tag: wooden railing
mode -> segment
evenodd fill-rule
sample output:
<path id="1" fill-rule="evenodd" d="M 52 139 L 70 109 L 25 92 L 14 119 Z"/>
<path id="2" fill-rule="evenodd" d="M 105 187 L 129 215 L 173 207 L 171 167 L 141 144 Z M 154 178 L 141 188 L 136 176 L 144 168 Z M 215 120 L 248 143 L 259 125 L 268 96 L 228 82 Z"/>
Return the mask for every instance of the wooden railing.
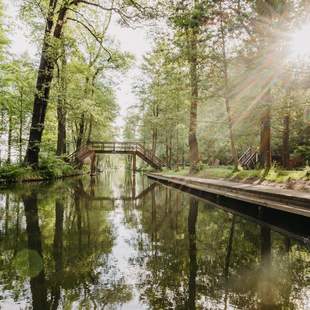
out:
<path id="1" fill-rule="evenodd" d="M 77 165 L 82 162 L 86 158 L 90 156 L 94 153 L 102 153 L 111 154 L 115 153 L 122 154 L 136 154 L 145 161 L 152 166 L 159 169 L 163 167 L 164 163 L 151 151 L 146 149 L 142 143 L 138 142 L 119 142 L 91 141 L 66 157 L 66 160 L 72 164 L 76 164 Z"/>
<path id="2" fill-rule="evenodd" d="M 118 142 L 92 141 L 87 144 L 88 149 L 99 152 L 110 153 L 135 153 L 143 159 L 148 162 L 159 168 L 163 167 L 164 163 L 151 151 L 146 149 L 142 143 L 136 142 Z"/>
<path id="3" fill-rule="evenodd" d="M 255 168 L 255 167 L 257 163 L 257 150 L 251 147 L 249 147 L 242 155 L 239 159 L 239 164 L 243 167 L 247 169 Z"/>

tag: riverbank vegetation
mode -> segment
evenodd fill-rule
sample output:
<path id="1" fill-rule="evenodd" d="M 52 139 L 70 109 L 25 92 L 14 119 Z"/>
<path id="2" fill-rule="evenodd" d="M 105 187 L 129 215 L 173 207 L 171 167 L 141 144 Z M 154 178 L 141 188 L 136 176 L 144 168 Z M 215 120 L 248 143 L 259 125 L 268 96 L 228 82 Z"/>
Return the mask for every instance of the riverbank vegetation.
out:
<path id="1" fill-rule="evenodd" d="M 19 183 L 32 181 L 34 182 L 62 178 L 70 176 L 74 176 L 79 175 L 83 173 L 83 168 L 79 169 L 64 161 L 54 157 L 49 158 L 44 158 L 40 163 L 39 167 L 35 170 L 28 166 L 17 164 L 5 164 L 0 167 L 0 184 L 3 183 L 7 184 L 14 183 Z"/>

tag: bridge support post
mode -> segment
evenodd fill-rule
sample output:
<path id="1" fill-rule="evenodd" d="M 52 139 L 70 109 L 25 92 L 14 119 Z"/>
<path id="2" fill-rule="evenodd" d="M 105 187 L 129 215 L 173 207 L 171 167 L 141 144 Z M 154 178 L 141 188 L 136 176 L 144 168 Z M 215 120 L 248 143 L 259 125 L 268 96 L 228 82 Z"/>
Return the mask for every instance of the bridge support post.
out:
<path id="1" fill-rule="evenodd" d="M 132 199 L 136 199 L 136 176 L 134 171 L 132 174 Z"/>
<path id="2" fill-rule="evenodd" d="M 96 173 L 96 153 L 94 152 L 91 157 L 91 176 L 94 176 Z"/>
<path id="3" fill-rule="evenodd" d="M 136 154 L 133 154 L 132 157 L 132 170 L 134 174 L 136 171 Z"/>

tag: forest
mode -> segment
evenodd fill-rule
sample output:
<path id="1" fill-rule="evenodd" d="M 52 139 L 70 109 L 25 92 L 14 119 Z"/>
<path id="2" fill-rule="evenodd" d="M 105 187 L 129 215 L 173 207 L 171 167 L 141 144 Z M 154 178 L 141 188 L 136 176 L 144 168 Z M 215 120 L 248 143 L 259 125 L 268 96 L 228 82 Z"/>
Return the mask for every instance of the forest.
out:
<path id="1" fill-rule="evenodd" d="M 147 1 L 25 0 L 16 1 L 18 23 L 29 30 L 32 44 L 37 52 L 35 57 L 24 54 L 18 56 L 10 51 L 10 37 L 17 27 L 6 16 L 6 2 L 1 0 L 0 50 L 1 90 L 0 96 L 1 124 L 0 178 L 14 180 L 29 175 L 59 176 L 72 173 L 74 169 L 66 161 L 67 156 L 82 149 L 92 141 L 138 141 L 165 163 L 166 168 L 178 171 L 182 169 L 191 174 L 213 167 L 223 167 L 232 173 L 242 170 L 251 170 L 254 175 L 263 172 L 265 176 L 270 170 L 298 170 L 297 177 L 307 178 L 309 174 L 308 161 L 310 157 L 310 110 L 309 75 L 310 47 L 309 36 L 310 26 L 308 1 L 298 0 L 237 0 Z M 118 81 L 135 64 L 135 55 L 120 49 L 115 38 L 107 34 L 113 20 L 125 27 L 144 27 L 152 42 L 152 50 L 144 55 L 139 76 L 131 82 L 137 102 L 129 107 L 121 131 L 115 123 L 120 107 L 117 98 Z"/>
<path id="2" fill-rule="evenodd" d="M 0 309 L 31 309 L 35 310 L 80 309 L 176 310 L 279 309 L 302 310 L 310 308 L 310 0 L 0 0 Z"/>

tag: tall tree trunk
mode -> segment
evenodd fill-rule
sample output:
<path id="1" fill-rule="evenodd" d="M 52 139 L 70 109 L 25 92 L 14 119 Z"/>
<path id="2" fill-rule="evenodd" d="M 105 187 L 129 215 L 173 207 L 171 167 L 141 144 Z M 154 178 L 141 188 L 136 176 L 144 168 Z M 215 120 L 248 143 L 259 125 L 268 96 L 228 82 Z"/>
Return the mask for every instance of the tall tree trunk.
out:
<path id="1" fill-rule="evenodd" d="M 156 152 L 157 144 L 157 128 L 153 128 L 152 131 L 152 151 L 155 155 Z"/>
<path id="2" fill-rule="evenodd" d="M 289 149 L 290 129 L 290 103 L 288 103 L 285 114 L 283 120 L 283 127 L 282 146 L 282 164 L 284 168 L 289 168 Z"/>
<path id="3" fill-rule="evenodd" d="M 89 122 L 89 128 L 87 140 L 87 143 L 90 143 L 91 141 L 92 132 L 93 126 L 93 117 L 91 114 Z"/>
<path id="4" fill-rule="evenodd" d="M 7 163 L 10 164 L 11 162 L 11 158 L 12 142 L 12 130 L 13 132 L 12 123 L 12 116 L 10 111 L 9 114 L 9 122 L 8 126 L 9 124 L 8 133 L 8 138 L 7 143 L 8 141 L 7 147 L 8 145 L 7 159 Z"/>
<path id="5" fill-rule="evenodd" d="M 45 31 L 42 48 L 35 93 L 31 125 L 28 145 L 25 158 L 25 163 L 37 169 L 39 162 L 39 158 L 40 146 L 44 129 L 45 119 L 49 97 L 50 95 L 51 83 L 53 79 L 53 72 L 55 64 L 54 57 L 51 56 L 53 47 L 51 43 L 53 39 L 60 39 L 65 22 L 68 9 L 68 6 L 63 6 L 59 11 L 54 31 L 52 31 L 54 23 L 55 12 L 57 0 L 50 0 L 49 5 Z"/>
<path id="6" fill-rule="evenodd" d="M 166 153 L 165 155 L 166 159 L 166 163 L 169 169 L 170 169 L 169 162 L 169 150 L 168 141 L 168 137 L 166 134 L 165 143 L 166 141 L 165 146 L 165 153 Z"/>
<path id="7" fill-rule="evenodd" d="M 193 27 L 188 31 L 189 45 L 189 49 L 188 54 L 190 66 L 190 74 L 191 96 L 190 112 L 189 129 L 189 134 L 188 138 L 189 148 L 190 173 L 196 172 L 198 168 L 197 165 L 199 161 L 199 153 L 197 137 L 197 119 L 198 97 L 198 74 L 197 70 L 198 64 L 198 43 L 197 41 L 198 31 L 197 27 Z"/>
<path id="8" fill-rule="evenodd" d="M 78 134 L 76 144 L 76 150 L 79 150 L 81 148 L 83 140 L 84 133 L 85 127 L 85 117 L 84 113 L 82 113 L 78 128 Z"/>
<path id="9" fill-rule="evenodd" d="M 270 90 L 268 90 L 265 96 L 265 100 L 266 100 L 263 112 L 262 111 L 261 122 L 261 127 L 260 148 L 260 163 L 261 167 L 265 169 L 267 171 L 270 169 L 272 161 L 271 154 L 271 108 L 270 103 L 271 105 L 271 99 Z"/>
<path id="10" fill-rule="evenodd" d="M 23 90 L 21 90 L 20 99 L 20 107 L 19 124 L 19 163 L 22 163 L 22 155 L 23 137 Z"/>
<path id="11" fill-rule="evenodd" d="M 170 132 L 169 141 L 169 166 L 171 170 L 172 164 L 172 135 Z"/>
<path id="12" fill-rule="evenodd" d="M 155 127 L 153 124 L 152 131 L 152 151 L 155 155 L 156 153 L 157 145 L 157 141 L 158 133 L 157 124 Z M 153 116 L 156 118 L 158 118 L 159 112 L 158 108 L 158 104 L 155 104 L 153 107 Z"/>
<path id="13" fill-rule="evenodd" d="M 224 92 L 225 92 L 224 96 L 226 109 L 228 118 L 229 132 L 231 148 L 231 152 L 233 160 L 234 165 L 234 169 L 237 170 L 238 168 L 238 157 L 235 146 L 235 143 L 233 131 L 233 124 L 229 96 L 228 81 L 229 83 L 228 72 L 228 64 L 226 52 L 226 42 L 225 31 L 222 18 L 221 16 L 221 29 L 222 51 L 223 62 L 224 84 Z M 221 4 L 223 2 L 220 2 L 220 6 Z"/>
<path id="14" fill-rule="evenodd" d="M 57 139 L 57 145 L 56 156 L 60 156 L 66 153 L 66 100 L 67 90 L 66 83 L 66 68 L 67 64 L 65 50 L 65 49 L 64 45 L 62 49 L 63 51 L 62 55 L 61 68 L 58 75 L 58 79 L 59 91 L 57 105 L 58 132 Z"/>

